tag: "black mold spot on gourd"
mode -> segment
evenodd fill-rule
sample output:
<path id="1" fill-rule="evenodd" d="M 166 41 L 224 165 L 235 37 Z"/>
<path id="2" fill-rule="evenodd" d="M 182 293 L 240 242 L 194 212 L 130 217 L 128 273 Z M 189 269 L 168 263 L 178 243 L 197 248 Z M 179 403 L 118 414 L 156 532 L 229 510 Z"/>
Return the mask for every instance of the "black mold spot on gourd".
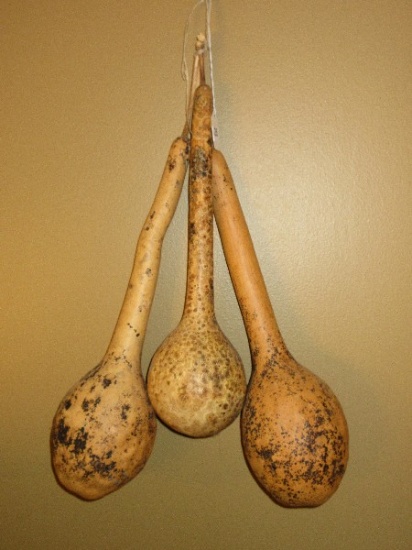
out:
<path id="1" fill-rule="evenodd" d="M 249 421 L 252 421 L 256 415 L 256 407 L 251 405 L 250 404 L 247 410 L 249 419 Z"/>
<path id="2" fill-rule="evenodd" d="M 136 337 L 139 337 L 140 335 L 131 323 L 127 323 L 127 326 L 135 332 Z M 121 359 L 126 360 L 126 359 L 125 355 L 123 358 L 119 356 L 116 356 L 115 359 L 116 361 L 120 361 Z M 151 274 L 151 270 L 149 268 L 147 271 L 146 269 L 146 274 L 149 275 Z M 140 305 L 139 310 L 139 312 L 141 312 L 143 308 Z"/>
<path id="3" fill-rule="evenodd" d="M 325 401 L 323 401 L 323 405 L 329 420 L 333 415 L 333 411 L 327 406 L 327 402 Z"/>
<path id="4" fill-rule="evenodd" d="M 314 427 L 320 427 L 325 421 L 324 417 L 320 416 L 316 416 L 315 421 Z"/>
<path id="5" fill-rule="evenodd" d="M 174 158 L 170 157 L 169 156 L 168 162 L 168 166 L 169 172 L 173 171 L 176 165 L 176 160 Z"/>
<path id="6" fill-rule="evenodd" d="M 71 406 L 72 404 L 70 399 L 69 399 L 65 401 L 64 403 L 64 407 L 67 411 Z"/>
<path id="7" fill-rule="evenodd" d="M 85 450 L 88 437 L 88 433 L 86 432 L 85 431 L 83 427 L 79 430 L 79 433 L 74 441 L 74 454 L 78 454 Z"/>
<path id="8" fill-rule="evenodd" d="M 266 460 L 272 457 L 273 453 L 271 449 L 262 449 L 257 452 L 257 454 Z"/>
<path id="9" fill-rule="evenodd" d="M 133 368 L 133 363 L 129 361 L 128 361 L 126 357 L 124 357 L 124 360 L 127 366 L 131 369 Z M 136 336 L 136 337 L 140 336 L 140 334 L 139 332 Z M 115 384 L 117 384 L 117 380 L 116 379 Z"/>
<path id="10" fill-rule="evenodd" d="M 110 386 L 112 382 L 113 381 L 107 378 L 105 376 L 102 382 L 103 389 L 104 388 L 106 388 Z"/>
<path id="11" fill-rule="evenodd" d="M 123 420 L 127 420 L 128 416 L 128 414 L 127 414 L 130 409 L 130 405 L 128 404 L 124 404 L 126 405 L 122 405 L 121 416 L 121 417 Z"/>
<path id="12" fill-rule="evenodd" d="M 271 462 L 269 466 L 271 471 L 274 473 L 274 471 L 275 473 L 278 466 L 276 462 L 274 461 L 275 462 Z"/>
<path id="13" fill-rule="evenodd" d="M 108 477 L 112 471 L 113 470 L 114 470 L 116 466 L 116 462 L 112 461 L 111 463 L 107 464 L 100 459 L 97 455 L 92 455 L 91 458 L 91 465 L 96 473 L 98 473 L 104 477 Z"/>
<path id="14" fill-rule="evenodd" d="M 342 478 L 345 472 L 345 466 L 338 461 L 340 460 L 334 459 L 332 462 L 332 471 L 330 476 L 328 480 L 329 485 L 333 486 L 335 483 L 337 479 Z"/>
<path id="15" fill-rule="evenodd" d="M 56 439 L 58 443 L 63 445 L 68 446 L 72 443 L 72 439 L 67 437 L 68 432 L 70 428 L 64 424 L 64 419 L 60 419 L 59 422 L 57 431 L 56 435 Z"/>
<path id="16" fill-rule="evenodd" d="M 83 410 L 83 411 L 87 411 L 89 408 L 89 402 L 90 404 L 89 400 L 85 399 L 84 399 L 81 406 Z"/>
<path id="17" fill-rule="evenodd" d="M 193 170 L 194 178 L 201 177 L 207 177 L 209 173 L 210 169 L 208 160 L 209 160 L 204 150 L 199 146 L 195 151 L 193 157 Z"/>

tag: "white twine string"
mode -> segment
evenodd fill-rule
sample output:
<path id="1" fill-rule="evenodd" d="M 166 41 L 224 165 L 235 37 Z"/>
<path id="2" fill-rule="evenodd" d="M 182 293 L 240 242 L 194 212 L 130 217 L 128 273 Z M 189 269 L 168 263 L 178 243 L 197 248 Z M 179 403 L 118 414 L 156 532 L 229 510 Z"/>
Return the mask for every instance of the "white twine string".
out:
<path id="1" fill-rule="evenodd" d="M 193 15 L 196 10 L 198 6 L 204 2 L 204 0 L 199 0 L 196 5 L 192 8 L 191 12 L 190 12 L 185 25 L 184 35 L 183 50 L 182 59 L 181 74 L 182 78 L 186 83 L 186 118 L 188 118 L 189 110 L 190 85 L 189 72 L 186 57 L 187 44 L 189 29 Z"/>
<path id="2" fill-rule="evenodd" d="M 206 20 L 205 24 L 206 28 L 206 42 L 205 46 L 208 52 L 209 69 L 211 86 L 213 98 L 212 129 L 213 144 L 217 146 L 219 135 L 217 117 L 215 94 L 212 48 L 211 21 L 212 0 L 199 0 L 192 9 L 187 19 L 184 32 L 184 37 L 182 61 L 182 65 L 181 70 L 182 78 L 186 83 L 186 114 L 188 118 L 190 94 L 190 84 L 189 73 L 186 58 L 187 41 L 189 32 L 189 28 L 192 20 L 193 15 L 199 6 L 204 3 L 206 4 Z M 204 50 L 199 50 L 196 55 L 204 54 Z"/>

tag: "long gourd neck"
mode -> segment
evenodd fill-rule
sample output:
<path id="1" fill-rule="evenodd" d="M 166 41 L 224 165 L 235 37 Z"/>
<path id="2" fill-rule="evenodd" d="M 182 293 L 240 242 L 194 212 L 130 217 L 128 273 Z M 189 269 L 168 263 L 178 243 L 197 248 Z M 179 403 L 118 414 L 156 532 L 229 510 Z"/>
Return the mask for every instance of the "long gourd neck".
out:
<path id="1" fill-rule="evenodd" d="M 213 152 L 213 174 L 214 212 L 221 239 L 226 260 L 247 333 L 253 362 L 255 366 L 262 364 L 275 353 L 283 353 L 287 351 L 278 326 L 254 247 L 229 169 L 223 156 L 218 150 Z"/>
<path id="2" fill-rule="evenodd" d="M 248 337 L 252 360 L 255 368 L 265 365 L 268 359 L 275 355 L 283 354 L 286 350 L 284 342 L 280 332 L 270 299 L 251 239 L 244 249 L 236 250 L 237 239 L 234 234 L 233 245 L 234 249 L 232 262 L 235 266 L 237 276 L 232 279 Z M 239 247 L 244 246 L 239 243 Z"/>
<path id="3" fill-rule="evenodd" d="M 214 316 L 213 258 L 213 207 L 212 184 L 212 134 L 211 127 L 212 97 L 210 88 L 202 84 L 197 90 L 194 98 L 192 126 L 191 148 L 189 158 L 189 204 L 188 227 L 188 260 L 186 294 L 184 310 L 184 316 L 193 315 Z"/>
<path id="4" fill-rule="evenodd" d="M 144 223 L 137 243 L 133 266 L 123 303 L 106 355 L 113 354 L 126 357 L 128 361 L 133 361 L 139 367 L 142 348 L 157 281 L 161 258 L 161 250 L 164 238 L 177 206 L 185 177 L 187 162 L 187 143 L 181 138 L 177 138 L 172 144 L 159 186 L 150 210 Z"/>
<path id="5" fill-rule="evenodd" d="M 157 282 L 160 259 L 160 253 L 162 241 L 162 237 L 158 237 L 153 233 L 149 239 L 144 234 L 139 237 L 132 270 L 120 313 L 108 348 L 107 353 L 124 355 L 139 362 L 142 350 L 155 287 Z"/>
<path id="6" fill-rule="evenodd" d="M 210 178 L 195 178 L 191 176 L 189 182 L 189 205 L 188 228 L 188 257 L 187 280 L 184 314 L 212 314 L 214 309 L 213 264 L 213 214 Z M 195 151 L 193 156 L 202 157 L 202 150 Z M 206 160 L 205 165 L 210 164 Z"/>

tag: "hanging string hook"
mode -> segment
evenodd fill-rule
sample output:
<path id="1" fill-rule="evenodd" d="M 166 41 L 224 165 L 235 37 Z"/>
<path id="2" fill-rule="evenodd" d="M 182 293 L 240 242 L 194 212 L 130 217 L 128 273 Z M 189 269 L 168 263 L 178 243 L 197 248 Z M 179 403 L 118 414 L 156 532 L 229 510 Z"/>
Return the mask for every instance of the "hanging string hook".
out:
<path id="1" fill-rule="evenodd" d="M 200 84 L 205 82 L 204 55 L 206 48 L 206 36 L 202 33 L 197 36 L 195 46 L 195 52 L 193 62 L 191 81 L 189 83 L 188 75 L 185 75 L 187 86 L 186 97 L 186 123 L 183 131 L 183 135 L 187 140 L 190 135 L 191 121 L 195 91 Z"/>
<path id="2" fill-rule="evenodd" d="M 209 63 L 210 79 L 212 92 L 213 102 L 212 125 L 212 134 L 214 145 L 217 146 L 219 135 L 217 118 L 216 103 L 215 95 L 214 72 L 213 66 L 212 45 L 211 20 L 212 6 L 212 0 L 206 0 L 206 30 L 208 55 Z"/>
<path id="3" fill-rule="evenodd" d="M 197 65 L 200 59 L 203 71 L 203 60 L 205 52 L 208 51 L 209 72 L 213 98 L 212 130 L 213 140 L 216 146 L 218 138 L 218 131 L 214 83 L 212 51 L 211 20 L 212 4 L 212 0 L 199 0 L 193 7 L 188 17 L 185 25 L 184 36 L 182 61 L 181 70 L 182 78 L 186 83 L 186 126 L 190 129 L 192 98 L 194 90 L 193 85 L 196 80 L 193 76 L 197 70 Z M 190 82 L 188 66 L 186 59 L 186 53 L 189 30 L 193 16 L 197 9 L 201 4 L 205 4 L 206 8 L 206 19 L 205 24 L 206 30 L 205 34 L 201 33 L 197 36 L 194 57 L 192 77 L 192 86 Z"/>

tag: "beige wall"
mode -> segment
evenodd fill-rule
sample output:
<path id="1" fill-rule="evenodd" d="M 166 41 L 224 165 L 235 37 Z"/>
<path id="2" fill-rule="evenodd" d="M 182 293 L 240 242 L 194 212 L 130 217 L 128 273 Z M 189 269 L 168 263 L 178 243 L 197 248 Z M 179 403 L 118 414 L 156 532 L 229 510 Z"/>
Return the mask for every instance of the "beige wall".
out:
<path id="1" fill-rule="evenodd" d="M 212 24 L 217 106 L 221 133 L 220 146 L 229 160 L 283 333 L 296 358 L 330 383 L 345 408 L 351 432 L 351 460 L 340 490 L 323 507 L 313 510 L 284 510 L 269 500 L 252 479 L 242 456 L 237 422 L 214 439 L 188 440 L 159 426 L 155 449 L 144 471 L 123 489 L 96 503 L 84 503 L 60 490 L 51 471 L 48 444 L 50 421 L 68 387 L 98 362 L 108 342 L 126 287 L 138 232 L 152 200 L 170 141 L 182 129 L 185 88 L 180 76 L 183 29 L 193 1 L 3 0 L 1 4 L 1 120 L 2 332 L 0 422 L 0 547 L 6 549 L 88 550 L 101 549 L 253 550 L 257 548 L 303 550 L 400 550 L 412 547 L 408 517 L 411 512 L 411 435 L 410 431 L 412 227 L 411 0 L 279 0 L 215 0 Z M 187 199 L 185 192 L 165 243 L 163 261 L 144 352 L 144 370 L 158 344 L 180 319 L 185 283 Z M 250 374 L 247 343 L 218 239 L 216 243 L 216 310 L 221 325 L 240 352 Z M 194 33 L 202 29 L 203 18 L 194 17 Z"/>

